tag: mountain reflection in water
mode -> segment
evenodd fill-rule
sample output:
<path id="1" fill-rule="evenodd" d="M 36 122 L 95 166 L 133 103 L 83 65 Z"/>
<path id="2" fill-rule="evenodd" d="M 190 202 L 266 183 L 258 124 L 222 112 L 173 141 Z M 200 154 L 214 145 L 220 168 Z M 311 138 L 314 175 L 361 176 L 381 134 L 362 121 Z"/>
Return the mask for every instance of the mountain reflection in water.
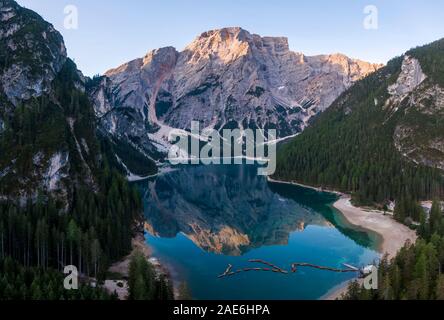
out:
<path id="1" fill-rule="evenodd" d="M 372 240 L 365 232 L 352 229 L 340 220 L 329 205 L 336 199 L 335 195 L 317 192 L 313 190 L 282 184 L 269 183 L 265 177 L 257 175 L 257 167 L 244 165 L 234 166 L 220 166 L 184 166 L 175 171 L 138 183 L 142 191 L 147 228 L 152 235 L 163 238 L 173 238 L 182 233 L 202 249 L 208 252 L 233 256 L 239 256 L 255 248 L 274 245 L 287 245 L 291 232 L 302 231 L 309 225 L 335 227 L 362 246 L 371 246 Z"/>

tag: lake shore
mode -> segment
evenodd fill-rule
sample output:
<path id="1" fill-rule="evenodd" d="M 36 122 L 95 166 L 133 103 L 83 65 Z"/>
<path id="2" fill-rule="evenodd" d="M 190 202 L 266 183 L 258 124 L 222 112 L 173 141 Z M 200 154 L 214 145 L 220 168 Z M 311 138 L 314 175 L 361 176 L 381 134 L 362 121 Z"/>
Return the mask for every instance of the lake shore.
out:
<path id="1" fill-rule="evenodd" d="M 278 180 L 273 179 L 269 177 L 267 177 L 267 180 L 272 183 L 283 184 L 292 185 L 301 187 L 314 190 L 319 192 L 323 192 L 335 194 L 339 196 L 343 196 L 344 194 L 340 192 L 333 190 L 325 189 L 308 185 L 302 184 L 302 183 L 286 181 Z"/>
<path id="2" fill-rule="evenodd" d="M 405 225 L 398 222 L 389 214 L 385 214 L 381 211 L 353 206 L 351 203 L 351 196 L 343 195 L 340 199 L 335 202 L 333 206 L 342 213 L 346 220 L 351 224 L 358 227 L 375 232 L 382 237 L 382 242 L 380 245 L 379 251 L 383 254 L 388 254 L 389 259 L 395 257 L 397 253 L 406 243 L 408 241 L 415 244 L 417 237 L 416 232 Z"/>
<path id="3" fill-rule="evenodd" d="M 332 301 L 336 300 L 340 300 L 343 295 L 347 293 L 348 288 L 351 283 L 355 281 L 359 281 L 357 282 L 362 285 L 363 283 L 363 279 L 352 279 L 343 282 L 329 290 L 326 294 L 319 299 L 319 300 Z"/>
<path id="4" fill-rule="evenodd" d="M 125 300 L 127 299 L 129 287 L 128 286 L 129 268 L 133 255 L 137 253 L 142 254 L 149 263 L 153 266 L 156 273 L 159 274 L 163 274 L 170 278 L 171 281 L 173 281 L 170 276 L 170 270 L 157 259 L 152 256 L 153 252 L 152 248 L 148 244 L 145 238 L 145 227 L 144 230 L 137 233 L 132 240 L 132 252 L 120 261 L 112 264 L 107 271 L 113 275 L 118 275 L 120 279 L 109 279 L 105 280 L 104 286 L 110 294 L 116 292 L 119 300 Z M 173 282 L 174 293 L 177 297 L 176 287 Z"/>
<path id="5" fill-rule="evenodd" d="M 342 195 L 340 199 L 336 201 L 333 205 L 337 210 L 339 210 L 348 222 L 353 225 L 364 229 L 372 231 L 380 235 L 382 239 L 379 250 L 382 254 L 387 254 L 389 259 L 395 257 L 398 251 L 409 241 L 414 244 L 418 238 L 415 231 L 400 223 L 393 219 L 391 215 L 385 214 L 381 211 L 357 207 L 351 204 L 351 197 L 347 195 Z M 333 300 L 340 299 L 342 295 L 346 293 L 350 281 L 347 281 L 334 288 L 321 299 L 324 300 Z"/>
<path id="6" fill-rule="evenodd" d="M 348 223 L 358 228 L 373 232 L 381 236 L 382 240 L 378 250 L 383 254 L 388 254 L 389 258 L 394 257 L 399 250 L 404 246 L 407 241 L 416 242 L 417 236 L 415 231 L 400 223 L 393 219 L 392 215 L 388 214 L 384 214 L 384 212 L 379 210 L 359 207 L 354 206 L 351 202 L 351 196 L 337 191 L 319 188 L 294 182 L 281 181 L 268 178 L 268 182 L 294 185 L 315 190 L 319 192 L 333 193 L 340 197 L 333 205 L 343 216 Z"/>
<path id="7" fill-rule="evenodd" d="M 381 211 L 365 208 L 357 207 L 351 204 L 351 196 L 332 190 L 327 190 L 301 184 L 301 183 L 280 181 L 268 178 L 268 181 L 275 183 L 289 184 L 312 189 L 321 192 L 327 192 L 336 194 L 340 197 L 333 205 L 343 216 L 348 223 L 355 227 L 373 232 L 379 235 L 382 240 L 377 250 L 383 254 L 387 254 L 389 258 L 393 258 L 402 247 L 409 241 L 415 244 L 417 237 L 416 232 L 404 225 L 394 220 L 392 216 Z M 334 288 L 323 297 L 322 300 L 335 300 L 341 297 L 347 290 L 350 281 L 347 281 Z"/>

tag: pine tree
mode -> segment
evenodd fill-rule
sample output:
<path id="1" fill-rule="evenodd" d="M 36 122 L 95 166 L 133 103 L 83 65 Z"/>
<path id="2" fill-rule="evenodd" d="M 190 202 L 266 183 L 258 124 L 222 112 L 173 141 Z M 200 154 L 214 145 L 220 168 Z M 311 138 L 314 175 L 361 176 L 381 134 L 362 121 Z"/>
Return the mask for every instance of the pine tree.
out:
<path id="1" fill-rule="evenodd" d="M 73 262 L 73 255 L 74 245 L 77 240 L 78 240 L 79 236 L 79 231 L 76 222 L 73 220 L 72 219 L 69 223 L 67 231 L 67 240 L 69 241 L 70 249 L 70 263 L 72 266 Z"/>
<path id="2" fill-rule="evenodd" d="M 440 231 L 440 230 L 442 223 L 442 215 L 441 204 L 438 200 L 434 200 L 432 206 L 430 213 L 430 231 L 432 234 Z"/>
<path id="3" fill-rule="evenodd" d="M 440 274 L 438 278 L 435 291 L 436 293 L 436 299 L 439 300 L 444 300 L 444 275 Z"/>

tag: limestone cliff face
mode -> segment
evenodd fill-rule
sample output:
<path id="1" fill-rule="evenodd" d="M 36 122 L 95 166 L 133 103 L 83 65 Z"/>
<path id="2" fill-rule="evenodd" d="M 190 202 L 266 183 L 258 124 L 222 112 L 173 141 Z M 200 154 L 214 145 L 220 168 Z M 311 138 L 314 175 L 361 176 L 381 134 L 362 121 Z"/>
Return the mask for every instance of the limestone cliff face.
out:
<path id="1" fill-rule="evenodd" d="M 99 154 L 94 132 L 95 121 L 92 107 L 85 93 L 84 78 L 73 62 L 68 59 L 62 36 L 47 22 L 34 12 L 21 7 L 14 0 L 0 0 L 0 166 L 0 200 L 8 199 L 26 204 L 29 199 L 34 200 L 46 193 L 68 205 L 76 187 L 82 184 L 96 190 L 94 179 L 94 170 L 97 165 Z"/>
<path id="2" fill-rule="evenodd" d="M 404 58 L 401 68 L 401 72 L 397 80 L 393 85 L 389 86 L 388 91 L 392 98 L 387 101 L 387 104 L 394 104 L 398 103 L 419 86 L 427 77 L 423 72 L 420 63 L 417 59 L 410 57 L 407 54 Z"/>
<path id="3" fill-rule="evenodd" d="M 339 95 L 356 81 L 378 69 L 379 65 L 351 59 L 341 54 L 315 56 L 311 57 L 290 51 L 287 39 L 278 37 L 261 37 L 240 28 L 226 28 L 203 33 L 180 53 L 170 47 L 152 51 L 143 58 L 134 60 L 106 73 L 105 77 L 106 81 L 92 89 L 90 93 L 95 102 L 97 115 L 104 116 L 102 123 L 109 130 L 116 130 L 112 133 L 132 135 L 126 125 L 119 127 L 119 116 L 111 120 L 109 114 L 119 113 L 123 109 L 135 111 L 133 128 L 144 128 L 153 141 L 158 137 L 155 133 L 161 127 L 189 129 L 192 121 L 200 121 L 202 127 L 219 129 L 228 128 L 277 128 L 279 138 L 300 133 L 309 123 L 311 118 L 327 108 Z M 146 134 L 142 136 L 139 132 L 134 134 L 138 139 L 147 140 Z"/>
<path id="4" fill-rule="evenodd" d="M 115 69 L 109 70 L 105 75 L 110 79 L 109 83 L 116 92 L 114 90 L 113 103 L 110 107 L 119 106 L 135 108 L 141 115 L 145 121 L 148 115 L 148 109 L 153 101 L 152 99 L 163 84 L 165 80 L 170 77 L 177 60 L 178 54 L 174 48 L 170 47 L 156 50 L 150 52 L 143 58 L 134 60 Z M 106 108 L 98 111 L 99 115 L 110 110 Z"/>
<path id="5" fill-rule="evenodd" d="M 21 100 L 39 96 L 49 91 L 51 82 L 62 67 L 67 57 L 66 49 L 61 35 L 55 30 L 51 24 L 45 22 L 35 13 L 19 6 L 14 0 L 1 0 L 0 5 L 0 62 L 2 66 L 0 73 L 0 90 L 13 105 L 17 105 Z"/>
<path id="6" fill-rule="evenodd" d="M 401 71 L 395 84 L 388 88 L 391 98 L 386 102 L 386 106 L 390 107 L 395 117 L 397 113 L 403 112 L 403 116 L 397 125 L 394 135 L 394 144 L 398 151 L 405 157 L 418 164 L 433 167 L 437 167 L 444 171 L 444 132 L 441 125 L 444 114 L 444 90 L 442 86 L 425 74 L 419 60 L 406 54 L 402 64 Z"/>
<path id="7" fill-rule="evenodd" d="M 325 109 L 347 88 L 355 81 L 377 69 L 375 65 L 353 60 L 341 55 L 306 57 L 302 54 L 290 51 L 287 38 L 259 37 L 239 28 L 230 28 L 203 33 L 181 53 L 173 75 L 174 85 L 165 88 L 173 97 L 172 105 L 163 111 L 161 119 L 171 126 L 183 129 L 188 129 L 192 120 L 201 121 L 205 127 L 215 127 L 218 129 L 235 124 L 240 128 L 277 128 L 280 137 L 291 135 L 303 130 L 312 116 Z"/>

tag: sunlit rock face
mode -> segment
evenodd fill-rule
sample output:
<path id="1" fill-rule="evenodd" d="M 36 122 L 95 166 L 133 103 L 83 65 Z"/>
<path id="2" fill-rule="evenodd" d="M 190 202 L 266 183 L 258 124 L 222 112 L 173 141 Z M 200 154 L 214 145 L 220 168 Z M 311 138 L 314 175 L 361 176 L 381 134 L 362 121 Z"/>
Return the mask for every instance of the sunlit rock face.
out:
<path id="1" fill-rule="evenodd" d="M 204 250 L 218 254 L 235 255 L 240 255 L 251 249 L 269 245 L 287 244 L 291 231 L 304 230 L 306 226 L 312 224 L 325 226 L 329 224 L 322 215 L 309 208 L 292 201 L 271 190 L 265 178 L 257 176 L 255 168 L 237 167 L 225 168 L 217 166 L 209 167 L 203 167 L 188 167 L 159 177 L 154 180 L 143 184 L 145 214 L 147 221 L 147 229 L 154 235 L 164 237 L 174 237 L 179 233 L 183 233 L 197 245 Z"/>
<path id="2" fill-rule="evenodd" d="M 307 57 L 302 54 L 289 51 L 288 38 L 276 37 L 263 37 L 252 34 L 240 28 L 228 28 L 204 33 L 189 45 L 180 55 L 173 74 L 174 84 L 164 89 L 174 97 L 172 107 L 164 112 L 162 119 L 171 126 L 184 129 L 189 128 L 191 120 L 200 120 L 205 127 L 222 128 L 236 123 L 239 128 L 256 127 L 264 128 L 273 127 L 277 129 L 279 137 L 287 136 L 303 130 L 312 116 L 325 109 L 347 88 L 355 81 L 376 70 L 377 66 L 348 58 L 342 55 Z"/>
<path id="3" fill-rule="evenodd" d="M 290 51 L 287 38 L 277 37 L 261 37 L 240 28 L 224 28 L 203 33 L 181 52 L 169 47 L 151 51 L 144 58 L 136 59 L 106 73 L 105 79 L 91 89 L 90 94 L 95 103 L 97 114 L 102 117 L 103 128 L 113 135 L 127 136 L 144 148 L 149 142 L 161 145 L 165 137 L 163 129 L 170 128 L 189 129 L 193 120 L 200 121 L 202 127 L 219 129 L 230 128 L 255 128 L 276 129 L 279 137 L 286 137 L 299 133 L 309 125 L 310 119 L 327 108 L 345 90 L 358 80 L 379 68 L 381 66 L 349 58 L 341 54 L 310 56 Z M 123 120 L 121 124 L 122 109 L 128 110 L 125 115 L 131 114 L 133 124 L 130 128 Z"/>

